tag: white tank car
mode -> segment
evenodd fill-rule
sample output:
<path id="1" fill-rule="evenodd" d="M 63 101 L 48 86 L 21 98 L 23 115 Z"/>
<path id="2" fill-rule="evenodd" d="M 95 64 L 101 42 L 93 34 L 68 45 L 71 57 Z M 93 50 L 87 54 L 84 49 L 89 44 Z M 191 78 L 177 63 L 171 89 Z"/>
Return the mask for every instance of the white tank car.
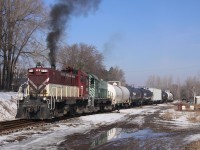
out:
<path id="1" fill-rule="evenodd" d="M 166 90 L 165 92 L 167 93 L 168 97 L 167 96 L 168 101 L 173 101 L 173 94 L 169 91 Z"/>
<path id="2" fill-rule="evenodd" d="M 114 105 L 119 103 L 123 103 L 122 98 L 122 91 L 119 87 L 114 85 L 108 84 L 108 97 L 112 99 L 112 104 Z"/>
<path id="3" fill-rule="evenodd" d="M 120 90 L 121 88 L 122 94 L 122 103 L 129 103 L 130 93 L 130 92 L 127 88 L 123 86 L 119 86 Z"/>

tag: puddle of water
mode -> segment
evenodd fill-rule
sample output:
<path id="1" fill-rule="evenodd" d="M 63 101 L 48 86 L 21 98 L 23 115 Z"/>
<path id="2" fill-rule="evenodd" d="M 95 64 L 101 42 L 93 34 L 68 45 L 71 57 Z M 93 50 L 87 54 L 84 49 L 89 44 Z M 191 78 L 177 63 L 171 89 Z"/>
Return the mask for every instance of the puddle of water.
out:
<path id="1" fill-rule="evenodd" d="M 120 128 L 112 128 L 112 129 L 106 132 L 104 132 L 102 133 L 93 140 L 90 146 L 90 148 L 93 148 L 103 144 L 114 139 L 118 137 L 118 133 L 119 135 L 122 129 Z"/>
<path id="2" fill-rule="evenodd" d="M 163 133 L 155 132 L 149 128 L 147 128 L 145 129 L 136 131 L 136 132 L 131 133 L 121 132 L 119 138 L 128 138 L 133 137 L 133 138 L 142 140 L 150 138 L 154 138 L 167 135 L 169 133 Z"/>
<path id="3" fill-rule="evenodd" d="M 163 133 L 155 132 L 149 128 L 148 128 L 141 130 L 137 130 L 129 132 L 125 131 L 121 128 L 112 128 L 112 129 L 106 132 L 101 133 L 101 134 L 94 139 L 91 143 L 90 148 L 94 148 L 101 145 L 111 141 L 123 139 L 128 138 L 133 138 L 141 140 L 143 140 L 151 138 L 156 138 L 168 135 L 168 133 Z"/>

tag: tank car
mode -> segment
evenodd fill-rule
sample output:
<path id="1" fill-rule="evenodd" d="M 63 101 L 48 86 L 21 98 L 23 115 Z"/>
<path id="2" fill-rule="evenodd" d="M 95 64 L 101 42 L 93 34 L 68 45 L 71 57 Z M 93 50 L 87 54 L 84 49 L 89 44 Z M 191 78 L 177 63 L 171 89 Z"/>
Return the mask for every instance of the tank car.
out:
<path id="1" fill-rule="evenodd" d="M 129 86 L 127 86 L 127 87 L 130 92 L 130 96 L 131 106 L 137 106 L 141 104 L 142 98 L 142 91 L 138 88 L 133 87 Z"/>
<path id="2" fill-rule="evenodd" d="M 112 100 L 112 103 L 113 109 L 118 108 L 121 104 L 122 106 L 122 101 L 123 103 L 122 98 L 122 91 L 121 90 L 118 86 L 112 85 L 108 83 L 107 86 L 108 84 L 108 98 L 109 96 Z"/>
<path id="3" fill-rule="evenodd" d="M 164 91 L 162 91 L 162 98 L 163 102 L 167 102 L 168 100 L 168 94 Z"/>
<path id="4" fill-rule="evenodd" d="M 128 90 L 129 89 L 123 86 L 119 86 L 120 90 L 121 88 L 122 94 L 122 101 L 123 107 L 127 108 L 131 105 L 130 96 L 130 91 Z"/>
<path id="5" fill-rule="evenodd" d="M 173 94 L 168 90 L 164 90 L 166 91 L 162 91 L 162 94 L 163 102 L 169 102 L 173 101 Z"/>
<path id="6" fill-rule="evenodd" d="M 140 87 L 141 94 L 142 92 L 142 97 L 141 104 L 151 104 L 152 102 L 151 103 L 151 99 L 153 95 L 153 94 L 149 89 L 141 88 Z"/>
<path id="7" fill-rule="evenodd" d="M 166 91 L 166 92 L 168 95 L 168 101 L 171 102 L 175 99 L 173 99 L 173 95 L 170 91 Z"/>
<path id="8" fill-rule="evenodd" d="M 125 87 L 123 86 L 119 86 L 115 84 L 112 84 L 114 85 L 108 83 L 108 93 L 109 93 L 113 94 L 109 96 L 111 96 L 113 108 L 118 108 L 125 107 L 125 108 L 129 107 L 131 103 L 130 102 L 130 94 L 129 90 Z"/>

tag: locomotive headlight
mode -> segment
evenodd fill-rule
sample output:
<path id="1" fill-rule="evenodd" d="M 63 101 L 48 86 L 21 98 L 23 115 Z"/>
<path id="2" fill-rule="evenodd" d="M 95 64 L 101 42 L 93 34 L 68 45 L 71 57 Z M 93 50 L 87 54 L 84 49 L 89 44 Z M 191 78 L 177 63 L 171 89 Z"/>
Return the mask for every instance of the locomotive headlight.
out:
<path id="1" fill-rule="evenodd" d="M 46 99 L 46 97 L 43 97 L 44 102 Z"/>
<path id="2" fill-rule="evenodd" d="M 29 72 L 32 73 L 34 72 L 33 69 L 29 69 Z"/>
<path id="3" fill-rule="evenodd" d="M 23 97 L 20 97 L 20 100 L 23 100 Z"/>
<path id="4" fill-rule="evenodd" d="M 44 73 L 48 72 L 48 70 L 46 69 L 41 69 L 41 72 Z"/>

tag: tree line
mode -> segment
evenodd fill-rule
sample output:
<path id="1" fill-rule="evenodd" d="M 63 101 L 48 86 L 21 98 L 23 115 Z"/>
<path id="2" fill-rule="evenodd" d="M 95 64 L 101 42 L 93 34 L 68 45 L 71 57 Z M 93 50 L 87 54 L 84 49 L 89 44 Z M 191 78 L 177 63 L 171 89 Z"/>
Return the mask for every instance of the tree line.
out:
<path id="1" fill-rule="evenodd" d="M 159 88 L 165 90 L 170 90 L 173 94 L 175 99 L 181 100 L 183 99 L 188 100 L 192 100 L 194 99 L 194 95 L 200 95 L 200 77 L 198 76 L 191 76 L 187 78 L 186 79 L 186 80 L 182 82 L 181 83 L 179 78 L 175 81 L 172 76 L 168 76 L 162 77 L 154 75 L 151 76 L 150 75 L 146 82 L 146 86 L 149 87 Z"/>

